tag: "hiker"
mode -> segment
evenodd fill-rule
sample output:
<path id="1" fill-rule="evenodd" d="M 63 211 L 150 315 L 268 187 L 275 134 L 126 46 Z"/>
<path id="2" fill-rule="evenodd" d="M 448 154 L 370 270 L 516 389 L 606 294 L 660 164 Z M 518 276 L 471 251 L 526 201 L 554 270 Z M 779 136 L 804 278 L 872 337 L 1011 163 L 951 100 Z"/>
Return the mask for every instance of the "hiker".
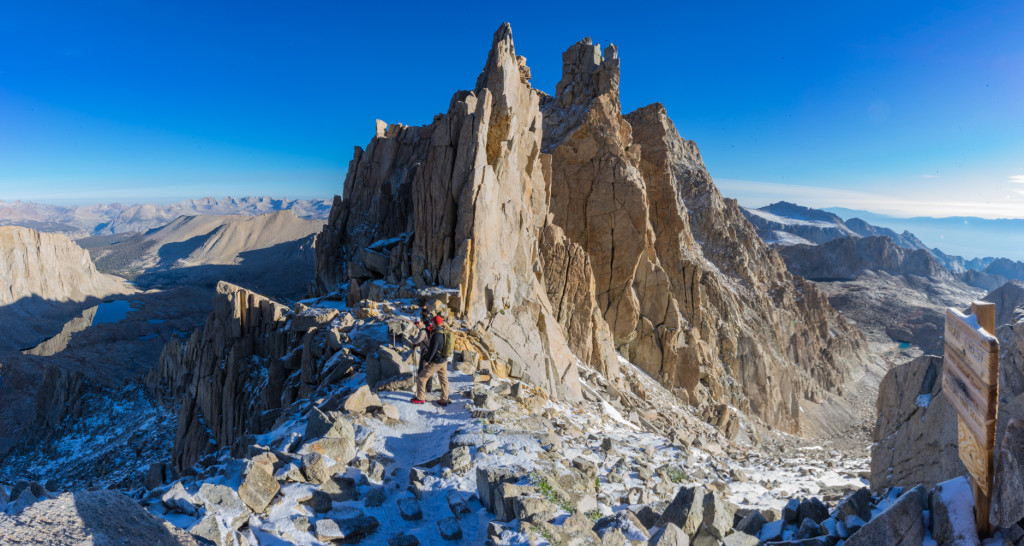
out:
<path id="1" fill-rule="evenodd" d="M 442 407 L 449 405 L 449 388 L 447 368 L 454 352 L 454 333 L 443 324 L 443 318 L 439 315 L 433 319 L 433 328 L 427 348 L 421 357 L 421 369 L 417 376 L 415 397 L 410 401 L 415 404 L 423 404 L 425 401 L 426 385 L 430 377 L 438 372 L 442 393 L 442 397 L 434 403 Z"/>
<path id="2" fill-rule="evenodd" d="M 417 319 L 414 323 L 417 330 L 416 334 L 407 340 L 407 342 L 413 352 L 417 353 L 418 359 L 418 366 L 417 373 L 422 372 L 424 365 L 423 355 L 426 350 L 426 345 L 429 338 L 428 331 L 425 327 L 423 319 Z"/>

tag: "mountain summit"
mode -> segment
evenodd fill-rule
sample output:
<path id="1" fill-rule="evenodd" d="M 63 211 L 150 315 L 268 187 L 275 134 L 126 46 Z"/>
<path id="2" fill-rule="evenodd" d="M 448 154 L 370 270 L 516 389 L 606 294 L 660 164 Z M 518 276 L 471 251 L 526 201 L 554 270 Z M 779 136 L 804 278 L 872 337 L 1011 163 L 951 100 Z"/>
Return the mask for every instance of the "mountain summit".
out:
<path id="1" fill-rule="evenodd" d="M 602 49 L 585 38 L 563 53 L 563 75 L 553 97 L 533 89 L 524 57 L 516 56 L 508 24 L 499 28 L 475 90 L 455 93 L 448 112 L 423 128 L 378 122 L 377 133 L 365 149 L 356 148 L 341 197 L 335 199 L 328 224 L 317 240 L 317 289 L 322 295 L 345 287 L 353 301 L 363 297 L 362 286 L 388 286 L 397 294 L 403 286 L 439 286 L 453 290 L 453 309 L 471 324 L 487 325 L 499 346 L 496 357 L 524 370 L 521 376 L 564 398 L 577 396 L 575 358 L 615 379 L 615 349 L 673 390 L 683 400 L 714 413 L 737 407 L 787 431 L 800 431 L 800 400 L 824 401 L 828 392 L 838 392 L 851 368 L 862 361 L 866 347 L 859 331 L 842 318 L 814 286 L 790 275 L 780 257 L 764 243 L 733 200 L 724 199 L 713 184 L 695 144 L 681 138 L 662 105 L 656 103 L 623 116 L 619 99 L 619 58 L 615 45 Z"/>

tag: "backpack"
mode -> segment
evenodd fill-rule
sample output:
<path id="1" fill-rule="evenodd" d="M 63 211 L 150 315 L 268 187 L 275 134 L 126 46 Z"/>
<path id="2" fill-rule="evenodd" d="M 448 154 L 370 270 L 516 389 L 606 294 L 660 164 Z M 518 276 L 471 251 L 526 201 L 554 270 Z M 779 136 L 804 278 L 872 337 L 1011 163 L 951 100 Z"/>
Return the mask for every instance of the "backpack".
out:
<path id="1" fill-rule="evenodd" d="M 440 353 L 442 357 L 447 359 L 453 355 L 455 343 L 454 334 L 451 329 L 444 327 L 442 329 L 442 333 L 444 337 L 444 342 Z"/>

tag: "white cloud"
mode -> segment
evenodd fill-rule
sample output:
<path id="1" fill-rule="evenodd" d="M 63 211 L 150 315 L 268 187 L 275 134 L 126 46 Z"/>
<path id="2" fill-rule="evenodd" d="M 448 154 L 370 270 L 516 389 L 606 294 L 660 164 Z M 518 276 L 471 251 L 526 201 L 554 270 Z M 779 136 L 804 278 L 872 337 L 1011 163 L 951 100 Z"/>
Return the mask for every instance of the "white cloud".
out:
<path id="1" fill-rule="evenodd" d="M 1009 178 L 1009 182 L 1017 184 L 1024 184 L 1024 175 L 1011 175 Z"/>

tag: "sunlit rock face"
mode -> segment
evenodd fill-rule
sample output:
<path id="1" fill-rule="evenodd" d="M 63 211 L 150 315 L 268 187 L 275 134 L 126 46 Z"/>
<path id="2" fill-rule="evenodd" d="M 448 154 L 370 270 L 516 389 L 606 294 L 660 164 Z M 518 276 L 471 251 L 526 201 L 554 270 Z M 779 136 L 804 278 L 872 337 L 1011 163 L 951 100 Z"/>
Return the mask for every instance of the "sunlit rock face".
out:
<path id="1" fill-rule="evenodd" d="M 134 291 L 123 279 L 99 273 L 90 258 L 88 253 L 64 235 L 53 233 L 42 233 L 29 228 L 3 225 L 0 229 L 0 305 L 8 305 L 26 298 L 35 298 L 52 302 L 83 301 L 91 297 L 100 298 L 117 293 L 130 293 Z"/>
<path id="2" fill-rule="evenodd" d="M 482 323 L 494 335 L 496 356 L 523 370 L 524 377 L 559 397 L 578 400 L 581 396 L 575 360 L 545 290 L 538 241 L 549 214 L 549 158 L 541 155 L 542 125 L 539 93 L 531 87 L 524 58 L 515 55 L 510 27 L 504 24 L 495 34 L 493 45 L 474 91 L 456 92 L 447 112 L 425 127 L 379 124 L 377 133 L 365 150 L 357 148 L 345 182 L 343 199 L 336 201 L 327 225 L 317 240 L 317 289 L 326 293 L 353 279 L 354 287 L 378 278 L 396 285 L 410 282 L 418 287 L 438 285 L 459 290 L 457 309 L 471 324 Z"/>
<path id="3" fill-rule="evenodd" d="M 499 357 L 526 366 L 526 378 L 565 398 L 577 398 L 576 358 L 616 380 L 616 349 L 693 405 L 732 404 L 792 433 L 800 430 L 800 400 L 819 401 L 840 389 L 850 369 L 861 364 L 866 348 L 861 332 L 842 318 L 813 286 L 789 274 L 779 256 L 761 241 L 734 201 L 723 198 L 715 187 L 693 142 L 682 139 L 660 103 L 623 116 L 619 99 L 619 60 L 614 45 L 602 51 L 587 38 L 563 53 L 563 76 L 553 97 L 532 89 L 524 58 L 514 55 L 510 30 L 506 24 L 498 32 L 475 91 L 455 93 L 448 111 L 423 128 L 378 123 L 377 134 L 365 149 L 357 148 L 340 198 L 336 198 L 328 224 L 318 237 L 316 291 L 322 294 L 346 287 L 350 300 L 365 296 L 367 283 L 422 287 L 438 285 L 459 291 L 455 307 L 471 323 L 487 327 L 500 342 Z"/>
<path id="4" fill-rule="evenodd" d="M 729 403 L 787 431 L 800 431 L 800 400 L 821 400 L 827 392 L 839 392 L 850 368 L 861 364 L 866 345 L 860 332 L 841 317 L 812 285 L 790 275 L 779 256 L 762 241 L 733 200 L 724 199 L 712 182 L 695 144 L 681 138 L 662 105 L 652 104 L 623 117 L 619 101 L 619 60 L 614 45 L 602 51 L 587 39 L 573 45 L 563 55 L 564 69 L 555 95 L 542 101 L 545 125 L 544 151 L 552 155 L 551 199 L 554 222 L 589 254 L 596 281 L 597 300 L 620 352 L 693 404 Z"/>

